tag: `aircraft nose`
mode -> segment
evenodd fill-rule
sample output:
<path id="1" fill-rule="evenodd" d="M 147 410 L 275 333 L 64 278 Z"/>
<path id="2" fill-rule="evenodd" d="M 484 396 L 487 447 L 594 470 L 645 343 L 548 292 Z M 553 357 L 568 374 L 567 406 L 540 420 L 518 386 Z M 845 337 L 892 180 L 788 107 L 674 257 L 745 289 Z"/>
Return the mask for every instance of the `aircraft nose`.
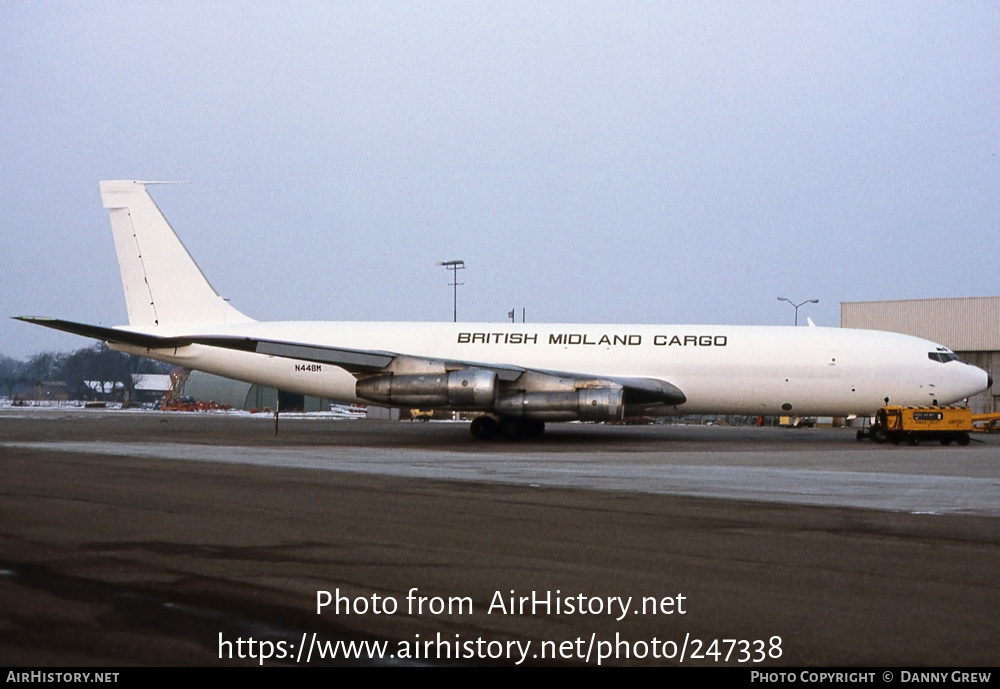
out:
<path id="1" fill-rule="evenodd" d="M 975 365 L 967 364 L 969 373 L 966 382 L 968 386 L 963 397 L 967 398 L 978 394 L 986 390 L 991 387 L 993 382 L 992 375 L 985 370 Z"/>
<path id="2" fill-rule="evenodd" d="M 976 394 L 992 387 L 993 379 L 991 374 L 983 369 L 975 366 L 975 370 L 979 388 Z M 985 387 L 981 387 L 985 383 Z"/>

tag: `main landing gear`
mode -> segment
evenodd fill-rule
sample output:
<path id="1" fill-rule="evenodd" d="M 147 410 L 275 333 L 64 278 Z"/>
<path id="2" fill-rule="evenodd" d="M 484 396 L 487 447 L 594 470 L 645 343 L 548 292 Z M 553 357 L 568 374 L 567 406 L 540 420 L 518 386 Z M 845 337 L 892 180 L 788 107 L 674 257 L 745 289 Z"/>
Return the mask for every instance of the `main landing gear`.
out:
<path id="1" fill-rule="evenodd" d="M 499 433 L 511 439 L 542 436 L 545 426 L 543 421 L 528 419 L 522 419 L 507 417 L 494 418 L 493 416 L 484 415 L 476 418 L 471 422 L 470 431 L 473 437 L 482 440 L 490 439 Z"/>

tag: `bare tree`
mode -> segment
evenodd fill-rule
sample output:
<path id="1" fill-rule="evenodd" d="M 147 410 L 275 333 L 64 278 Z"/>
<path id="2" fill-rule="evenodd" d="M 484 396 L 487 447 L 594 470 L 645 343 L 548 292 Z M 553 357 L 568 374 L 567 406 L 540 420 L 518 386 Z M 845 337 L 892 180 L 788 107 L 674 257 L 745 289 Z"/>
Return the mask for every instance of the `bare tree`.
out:
<path id="1" fill-rule="evenodd" d="M 6 391 L 6 396 L 12 398 L 16 389 L 26 384 L 29 378 L 26 363 L 7 356 L 0 355 L 0 388 Z"/>
<path id="2" fill-rule="evenodd" d="M 24 362 L 0 355 L 0 390 L 6 389 L 8 396 L 13 396 L 17 389 L 47 381 L 62 381 L 66 383 L 68 395 L 76 399 L 92 399 L 99 395 L 86 381 L 96 382 L 100 392 L 110 394 L 116 389 L 126 391 L 130 397 L 134 394 L 133 373 L 168 373 L 172 367 L 167 364 L 112 350 L 106 343 L 99 342 L 70 353 L 43 352 L 33 355 Z"/>

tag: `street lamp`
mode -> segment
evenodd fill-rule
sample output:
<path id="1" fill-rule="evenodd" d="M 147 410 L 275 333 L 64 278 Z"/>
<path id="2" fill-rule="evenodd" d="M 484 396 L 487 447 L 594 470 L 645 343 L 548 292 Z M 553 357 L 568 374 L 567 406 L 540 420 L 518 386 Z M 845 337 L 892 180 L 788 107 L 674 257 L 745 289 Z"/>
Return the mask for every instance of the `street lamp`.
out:
<path id="1" fill-rule="evenodd" d="M 439 262 L 437 265 L 446 267 L 446 269 L 452 271 L 453 275 L 451 286 L 453 286 L 453 314 L 454 322 L 457 322 L 457 286 L 465 283 L 457 283 L 457 271 L 465 269 L 465 265 L 463 260 L 451 260 L 453 261 Z"/>
<path id="2" fill-rule="evenodd" d="M 819 299 L 812 299 L 804 301 L 798 304 L 793 303 L 792 301 L 786 298 L 782 297 L 776 297 L 780 301 L 784 301 L 790 304 L 794 307 L 795 311 L 795 320 L 794 322 L 797 327 L 797 315 L 799 307 L 805 304 L 810 303 L 819 303 Z"/>

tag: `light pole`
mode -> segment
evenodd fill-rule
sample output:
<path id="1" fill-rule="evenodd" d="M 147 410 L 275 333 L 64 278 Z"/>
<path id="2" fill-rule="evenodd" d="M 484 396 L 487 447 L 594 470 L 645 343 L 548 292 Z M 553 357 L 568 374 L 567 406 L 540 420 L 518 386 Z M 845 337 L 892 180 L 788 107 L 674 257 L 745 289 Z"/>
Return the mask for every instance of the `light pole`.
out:
<path id="1" fill-rule="evenodd" d="M 453 275 L 451 286 L 453 286 L 453 314 L 454 322 L 457 322 L 457 286 L 465 283 L 457 283 L 457 271 L 465 269 L 465 265 L 463 260 L 452 260 L 454 261 L 439 262 L 437 265 L 446 267 L 446 269 L 452 271 Z"/>
<path id="2" fill-rule="evenodd" d="M 819 303 L 819 299 L 812 299 L 804 301 L 798 304 L 793 303 L 792 301 L 786 298 L 782 297 L 776 297 L 780 301 L 784 301 L 788 303 L 794 307 L 795 311 L 795 319 L 794 323 L 797 327 L 797 315 L 799 307 L 805 304 L 810 303 Z"/>

